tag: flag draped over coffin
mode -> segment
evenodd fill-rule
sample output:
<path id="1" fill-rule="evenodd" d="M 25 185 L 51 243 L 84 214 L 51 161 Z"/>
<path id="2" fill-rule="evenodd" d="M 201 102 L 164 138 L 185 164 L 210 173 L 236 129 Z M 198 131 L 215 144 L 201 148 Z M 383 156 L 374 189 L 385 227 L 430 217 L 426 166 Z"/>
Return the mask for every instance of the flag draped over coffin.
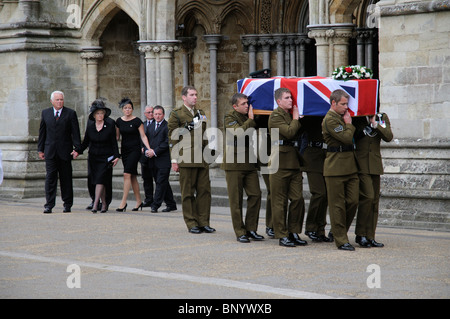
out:
<path id="1" fill-rule="evenodd" d="M 276 77 L 270 78 L 245 78 L 237 81 L 238 92 L 245 94 L 249 97 L 249 102 L 257 113 L 264 114 L 268 114 L 277 107 L 274 97 L 274 91 L 281 87 L 288 88 L 292 94 L 294 104 L 298 106 L 300 115 L 309 115 L 322 116 L 326 114 L 330 107 L 329 99 L 332 92 L 337 89 L 344 89 L 349 95 L 349 111 L 352 116 L 359 116 L 375 114 L 377 112 L 378 92 L 378 80 L 374 79 L 340 81 L 329 78 L 321 77 L 290 78 Z"/>

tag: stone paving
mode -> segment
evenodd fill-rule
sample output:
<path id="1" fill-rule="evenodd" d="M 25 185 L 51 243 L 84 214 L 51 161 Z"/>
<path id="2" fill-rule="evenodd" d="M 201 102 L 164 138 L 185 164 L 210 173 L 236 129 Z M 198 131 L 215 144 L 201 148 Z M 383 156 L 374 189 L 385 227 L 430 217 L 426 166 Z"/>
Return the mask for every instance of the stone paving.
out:
<path id="1" fill-rule="evenodd" d="M 350 241 L 356 248 L 355 252 L 338 251 L 334 243 L 313 243 L 304 235 L 300 236 L 308 241 L 308 246 L 291 248 L 279 247 L 278 240 L 266 238 L 263 242 L 238 243 L 234 235 L 227 207 L 212 207 L 211 226 L 217 229 L 214 234 L 188 234 L 181 211 L 166 213 L 151 213 L 149 208 L 136 212 L 119 213 L 114 210 L 120 202 L 114 199 L 107 214 L 94 214 L 84 209 L 90 201 L 86 198 L 77 198 L 71 213 L 62 213 L 62 204 L 59 198 L 52 214 L 42 214 L 44 198 L 15 201 L 0 200 L 0 299 L 75 298 L 215 299 L 292 299 L 347 298 L 370 299 L 390 298 L 423 299 L 448 299 L 450 295 L 450 232 L 443 232 L 385 227 L 378 227 L 377 240 L 385 244 L 384 248 L 360 248 L 354 242 L 353 227 L 349 232 Z M 261 210 L 259 233 L 265 235 L 265 212 Z M 135 203 L 129 202 L 129 210 Z"/>

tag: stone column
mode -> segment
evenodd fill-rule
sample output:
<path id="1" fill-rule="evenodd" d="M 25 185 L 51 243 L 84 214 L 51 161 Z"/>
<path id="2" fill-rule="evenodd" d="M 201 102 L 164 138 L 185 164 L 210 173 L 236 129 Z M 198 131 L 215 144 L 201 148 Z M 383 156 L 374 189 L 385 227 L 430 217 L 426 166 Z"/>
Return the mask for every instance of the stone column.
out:
<path id="1" fill-rule="evenodd" d="M 348 57 L 349 41 L 353 36 L 354 24 L 335 24 L 331 26 L 334 31 L 334 35 L 331 40 L 333 44 L 333 63 L 329 67 L 329 77 L 332 71 L 337 67 L 348 64 Z"/>
<path id="2" fill-rule="evenodd" d="M 146 65 L 147 98 L 147 105 L 160 105 L 164 107 L 166 112 L 166 117 L 174 107 L 174 91 L 173 86 L 174 82 L 173 65 L 173 53 L 179 50 L 180 41 L 176 40 L 168 40 L 162 41 L 156 40 L 145 41 L 147 40 L 138 41 L 140 51 L 145 53 Z"/>
<path id="3" fill-rule="evenodd" d="M 242 43 L 245 49 L 246 48 L 247 48 L 249 56 L 249 73 L 256 71 L 256 63 L 257 43 L 258 45 L 257 39 L 258 35 L 242 35 L 241 38 Z"/>
<path id="4" fill-rule="evenodd" d="M 98 90 L 98 61 L 103 58 L 102 47 L 98 46 L 93 46 L 89 47 L 82 47 L 81 58 L 85 60 L 85 99 L 86 97 L 85 105 L 89 105 L 97 98 Z"/>
<path id="5" fill-rule="evenodd" d="M 39 20 L 40 10 L 40 0 L 20 0 L 19 3 L 19 7 L 22 12 L 24 20 L 27 21 L 37 21 Z"/>
<path id="6" fill-rule="evenodd" d="M 218 115 L 217 106 L 217 55 L 218 45 L 221 41 L 223 36 L 219 34 L 214 34 L 210 35 L 204 35 L 203 38 L 205 42 L 209 45 L 210 57 L 210 87 L 211 109 L 211 128 L 215 131 L 218 127 L 218 122 L 217 113 Z M 217 150 L 217 145 L 214 140 L 210 145 L 212 149 Z M 216 138 L 219 135 L 213 133 Z"/>
<path id="7" fill-rule="evenodd" d="M 258 42 L 261 47 L 261 50 L 263 54 L 263 69 L 269 69 L 271 68 L 270 63 L 270 59 L 271 45 L 274 44 L 274 41 L 270 35 L 261 35 Z"/>
<path id="8" fill-rule="evenodd" d="M 371 69 L 373 69 L 373 43 L 374 37 L 376 34 L 377 33 L 371 30 L 368 30 L 367 33 L 366 47 L 364 48 L 366 49 L 365 56 L 365 66 L 366 66 Z"/>
<path id="9" fill-rule="evenodd" d="M 348 54 L 349 40 L 353 35 L 354 24 L 341 23 L 343 24 L 312 25 L 308 26 L 309 30 L 308 37 L 316 39 L 317 55 L 317 75 L 320 76 L 329 77 L 334 69 L 339 66 L 348 64 Z"/>
<path id="10" fill-rule="evenodd" d="M 356 40 L 357 38 L 357 64 L 360 65 L 364 65 L 365 63 L 365 47 L 366 29 L 364 28 L 358 28 L 357 31 Z"/>
<path id="11" fill-rule="evenodd" d="M 300 77 L 304 77 L 306 73 L 306 68 L 305 64 L 306 60 L 306 46 L 311 40 L 304 34 L 299 34 L 295 41 L 296 44 L 298 49 L 298 55 L 296 63 L 297 63 L 297 75 Z"/>
<path id="12" fill-rule="evenodd" d="M 277 75 L 281 76 L 285 75 L 284 66 L 284 54 L 285 38 L 285 34 L 273 34 L 273 40 L 275 44 L 277 59 Z"/>
<path id="13" fill-rule="evenodd" d="M 323 25 L 309 25 L 308 27 L 310 31 L 308 33 L 308 38 L 314 38 L 316 42 L 317 71 L 317 75 L 320 76 L 326 77 L 330 76 L 329 67 L 329 47 L 327 31 L 329 29 Z"/>
<path id="14" fill-rule="evenodd" d="M 295 41 L 297 37 L 297 35 L 291 34 L 288 36 L 289 50 L 289 75 L 292 76 L 296 76 L 296 46 Z"/>
<path id="15" fill-rule="evenodd" d="M 196 47 L 196 43 L 197 37 L 180 37 L 177 39 L 181 41 L 182 60 L 183 70 L 183 86 L 185 86 L 189 85 L 190 81 L 190 73 L 189 75 L 190 69 L 190 57 L 194 48 Z"/>

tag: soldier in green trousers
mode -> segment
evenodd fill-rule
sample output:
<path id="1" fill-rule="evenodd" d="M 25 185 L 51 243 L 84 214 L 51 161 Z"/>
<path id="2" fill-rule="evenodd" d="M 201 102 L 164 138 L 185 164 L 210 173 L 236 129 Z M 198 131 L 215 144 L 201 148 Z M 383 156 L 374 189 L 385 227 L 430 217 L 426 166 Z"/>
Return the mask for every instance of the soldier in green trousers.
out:
<path id="1" fill-rule="evenodd" d="M 256 155 L 253 140 L 256 124 L 253 113 L 252 107 L 248 103 L 248 97 L 240 93 L 235 93 L 231 99 L 233 110 L 226 114 L 224 121 L 224 128 L 226 135 L 222 167 L 225 171 L 231 216 L 234 231 L 239 242 L 244 243 L 250 242 L 250 239 L 263 241 L 264 237 L 256 233 L 258 225 L 261 202 L 261 193 L 258 176 Z M 243 220 L 243 195 L 244 189 L 247 196 L 247 206 L 245 222 Z"/>
<path id="2" fill-rule="evenodd" d="M 311 195 L 305 225 L 305 234 L 315 242 L 328 242 L 333 241 L 325 235 L 326 217 L 328 206 L 325 180 L 323 176 L 323 166 L 326 155 L 326 144 L 324 143 L 321 124 L 323 120 L 324 116 L 305 116 L 300 121 L 303 131 L 302 142 L 306 145 L 302 155 L 305 161 L 305 166 L 303 169 L 307 175 L 309 188 Z"/>
<path id="3" fill-rule="evenodd" d="M 380 177 L 383 173 L 382 158 L 380 148 L 381 141 L 390 142 L 393 138 L 390 121 L 386 113 L 378 113 L 377 115 L 355 118 L 355 124 L 356 130 L 355 135 L 356 149 L 356 153 L 359 169 L 358 175 L 360 180 L 359 187 L 359 203 L 357 215 L 355 232 L 356 236 L 355 241 L 362 247 L 383 247 L 383 244 L 375 241 L 375 234 L 378 218 L 378 213 L 380 194 Z"/>
<path id="4" fill-rule="evenodd" d="M 204 133 L 206 129 L 206 117 L 204 111 L 196 108 L 197 96 L 197 90 L 191 86 L 186 86 L 182 90 L 183 105 L 172 110 L 168 122 L 169 146 L 171 151 L 172 169 L 179 173 L 180 184 L 182 200 L 182 207 L 184 220 L 190 233 L 198 234 L 204 232 L 211 233 L 216 230 L 210 226 L 211 190 L 208 163 L 204 162 L 203 151 L 208 145 L 208 141 L 203 139 Z"/>
<path id="5" fill-rule="evenodd" d="M 331 225 L 336 245 L 338 249 L 350 251 L 356 250 L 349 242 L 347 234 L 356 213 L 358 203 L 359 191 L 359 184 L 357 164 L 354 149 L 353 139 L 355 128 L 352 124 L 352 119 L 348 111 L 348 104 L 349 96 L 344 90 L 336 90 L 331 93 L 330 100 L 331 106 L 322 123 L 322 129 L 324 140 L 327 145 L 327 153 L 324 165 L 324 175 L 326 183 Z"/>
<path id="6" fill-rule="evenodd" d="M 299 245 L 307 245 L 306 241 L 300 239 L 298 233 L 301 233 L 304 215 L 304 200 L 302 192 L 303 188 L 302 175 L 300 168 L 302 159 L 298 150 L 299 130 L 300 128 L 298 107 L 294 106 L 291 92 L 286 88 L 280 88 L 275 91 L 275 97 L 278 107 L 271 113 L 268 124 L 271 136 L 279 136 L 279 140 L 276 140 L 271 153 L 269 166 L 273 166 L 275 162 L 278 162 L 278 169 L 269 175 L 271 196 L 272 218 L 275 236 L 279 241 L 279 246 L 292 247 Z"/>

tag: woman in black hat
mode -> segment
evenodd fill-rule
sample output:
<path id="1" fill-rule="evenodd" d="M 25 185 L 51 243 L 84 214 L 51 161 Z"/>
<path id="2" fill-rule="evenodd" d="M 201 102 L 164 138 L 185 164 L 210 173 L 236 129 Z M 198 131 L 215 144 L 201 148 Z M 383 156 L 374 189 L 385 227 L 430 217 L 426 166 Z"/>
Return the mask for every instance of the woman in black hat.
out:
<path id="1" fill-rule="evenodd" d="M 92 182 L 95 186 L 95 197 L 92 212 L 96 214 L 99 201 L 103 202 L 101 213 L 107 212 L 108 208 L 106 200 L 105 185 L 112 182 L 112 167 L 116 165 L 120 156 L 116 136 L 115 122 L 112 120 L 104 121 L 111 114 L 111 110 L 105 106 L 102 100 L 97 99 L 91 104 L 89 119 L 86 129 L 85 136 L 80 148 L 75 150 L 74 158 L 79 155 L 89 146 L 88 167 L 88 171 L 91 175 L 90 177 Z"/>

